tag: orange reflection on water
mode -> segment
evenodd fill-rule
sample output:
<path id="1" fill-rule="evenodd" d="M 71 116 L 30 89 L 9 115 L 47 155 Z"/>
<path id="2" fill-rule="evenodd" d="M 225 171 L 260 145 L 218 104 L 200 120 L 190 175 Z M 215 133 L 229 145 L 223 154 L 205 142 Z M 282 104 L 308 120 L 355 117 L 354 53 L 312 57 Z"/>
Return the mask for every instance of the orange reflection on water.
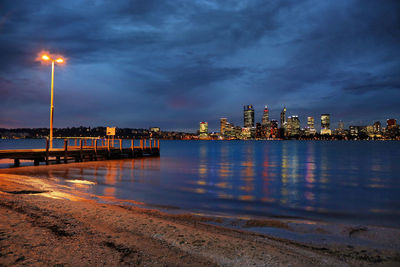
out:
<path id="1" fill-rule="evenodd" d="M 240 186 L 240 188 L 241 190 L 249 193 L 253 191 L 254 190 L 254 186 L 251 184 L 250 185 L 242 186 Z"/>
<path id="2" fill-rule="evenodd" d="M 225 189 L 232 188 L 232 185 L 226 182 L 219 182 L 221 183 L 217 183 L 216 186 L 219 188 Z"/>
<path id="3" fill-rule="evenodd" d="M 232 199 L 234 198 L 233 195 L 221 192 L 218 193 L 218 198 L 225 199 Z"/>
<path id="4" fill-rule="evenodd" d="M 206 192 L 205 189 L 201 188 L 197 188 L 196 190 L 195 188 L 195 192 L 201 194 L 205 193 Z"/>
<path id="5" fill-rule="evenodd" d="M 110 197 L 115 197 L 115 193 L 116 189 L 115 187 L 106 187 L 104 190 L 104 195 Z"/>
<path id="6" fill-rule="evenodd" d="M 241 166 L 246 167 L 242 169 L 241 174 L 241 180 L 245 183 L 244 185 L 239 187 L 241 191 L 244 191 L 248 194 L 240 196 L 239 195 L 239 199 L 244 200 L 251 200 L 255 199 L 255 197 L 249 194 L 254 191 L 254 184 L 255 174 L 254 167 L 255 169 L 254 156 L 254 147 L 252 146 L 248 146 L 246 151 L 245 152 L 246 158 L 245 160 L 241 162 Z"/>
<path id="7" fill-rule="evenodd" d="M 250 201 L 255 199 L 255 197 L 251 195 L 241 195 L 240 194 L 239 199 L 245 201 Z"/>
<path id="8" fill-rule="evenodd" d="M 307 183 L 307 187 L 311 187 L 312 189 L 314 182 L 315 184 L 315 177 L 316 165 L 314 161 L 314 155 L 313 146 L 311 145 L 309 146 L 308 147 L 307 154 L 306 171 L 306 175 L 305 179 Z"/>
<path id="9" fill-rule="evenodd" d="M 200 164 L 199 167 L 199 177 L 203 179 L 206 178 L 208 171 L 208 169 L 207 164 Z"/>
<path id="10" fill-rule="evenodd" d="M 105 183 L 109 185 L 114 185 L 116 182 L 117 169 L 110 163 L 106 165 L 106 172 L 105 179 Z"/>
<path id="11" fill-rule="evenodd" d="M 202 180 L 200 180 L 196 182 L 198 185 L 206 185 L 206 182 Z"/>
<path id="12" fill-rule="evenodd" d="M 230 163 L 226 162 L 222 162 L 220 165 L 220 168 L 218 174 L 219 172 L 219 177 L 224 178 L 229 177 L 231 174 L 231 168 Z"/>

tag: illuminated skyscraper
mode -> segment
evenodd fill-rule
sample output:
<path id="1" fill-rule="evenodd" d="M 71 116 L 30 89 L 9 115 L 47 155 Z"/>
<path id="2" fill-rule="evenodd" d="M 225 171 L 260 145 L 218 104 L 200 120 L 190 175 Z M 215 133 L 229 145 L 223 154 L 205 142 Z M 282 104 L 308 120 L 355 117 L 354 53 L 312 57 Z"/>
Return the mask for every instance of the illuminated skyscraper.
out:
<path id="1" fill-rule="evenodd" d="M 400 128 L 398 124 L 397 126 L 397 122 L 396 119 L 388 119 L 387 122 L 386 133 L 387 137 L 392 138 L 396 138 L 396 136 L 400 136 Z"/>
<path id="2" fill-rule="evenodd" d="M 343 135 L 341 136 L 345 135 L 344 125 L 343 121 L 340 120 L 338 124 L 338 127 L 335 132 L 336 135 Z"/>
<path id="3" fill-rule="evenodd" d="M 254 127 L 254 109 L 253 105 L 248 105 L 244 106 L 244 127 Z"/>
<path id="4" fill-rule="evenodd" d="M 343 121 L 339 121 L 338 125 L 338 129 L 339 131 L 343 131 L 344 129 L 344 125 Z"/>
<path id="5" fill-rule="evenodd" d="M 321 117 L 321 135 L 331 135 L 330 124 L 330 114 L 322 114 Z"/>
<path id="6" fill-rule="evenodd" d="M 281 113 L 280 118 L 281 128 L 284 128 L 286 121 L 286 107 L 284 107 Z"/>
<path id="7" fill-rule="evenodd" d="M 382 129 L 380 121 L 378 121 L 374 123 L 373 126 L 373 130 L 375 134 L 378 134 L 382 132 Z"/>
<path id="8" fill-rule="evenodd" d="M 388 119 L 387 122 L 387 129 L 392 129 L 390 128 L 396 127 L 397 123 L 396 119 Z"/>
<path id="9" fill-rule="evenodd" d="M 269 110 L 267 106 L 267 104 L 264 109 L 262 120 L 261 125 L 264 126 L 268 125 L 269 123 Z"/>
<path id="10" fill-rule="evenodd" d="M 308 118 L 307 116 L 307 126 L 305 130 L 307 135 L 315 135 L 316 133 L 316 131 L 314 121 L 314 117 L 309 116 Z"/>
<path id="11" fill-rule="evenodd" d="M 292 115 L 294 116 L 289 116 L 287 120 L 287 131 L 284 133 L 288 136 L 295 136 L 300 134 L 300 121 L 297 115 Z"/>
<path id="12" fill-rule="evenodd" d="M 200 122 L 199 136 L 202 137 L 207 137 L 208 135 L 208 122 Z"/>
<path id="13" fill-rule="evenodd" d="M 271 120 L 270 127 L 270 136 L 274 138 L 277 137 L 278 137 L 278 121 L 276 120 Z"/>
<path id="14" fill-rule="evenodd" d="M 314 123 L 314 117 L 309 116 L 308 118 L 307 116 L 307 126 L 311 129 L 315 128 Z"/>
<path id="15" fill-rule="evenodd" d="M 227 118 L 220 118 L 220 131 L 221 135 L 224 135 L 227 127 L 228 121 L 227 123 Z"/>

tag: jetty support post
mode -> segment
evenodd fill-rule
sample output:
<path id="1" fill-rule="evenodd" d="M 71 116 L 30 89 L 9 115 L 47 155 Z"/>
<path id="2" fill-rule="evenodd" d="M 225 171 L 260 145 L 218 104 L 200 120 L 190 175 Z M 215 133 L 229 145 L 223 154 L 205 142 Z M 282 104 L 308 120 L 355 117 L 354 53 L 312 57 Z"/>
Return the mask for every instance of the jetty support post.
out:
<path id="1" fill-rule="evenodd" d="M 46 139 L 46 153 L 45 160 L 47 166 L 49 163 L 49 139 Z"/>
<path id="2" fill-rule="evenodd" d="M 121 154 L 122 152 L 122 139 L 119 139 L 120 151 Z"/>
<path id="3" fill-rule="evenodd" d="M 131 139 L 131 157 L 134 157 L 134 139 Z"/>
<path id="4" fill-rule="evenodd" d="M 110 139 L 107 139 L 107 143 L 108 157 L 109 159 L 111 157 L 110 146 Z"/>
<path id="5" fill-rule="evenodd" d="M 68 155 L 67 157 L 68 151 L 68 139 L 64 139 L 64 163 L 67 163 L 67 159 Z"/>
<path id="6" fill-rule="evenodd" d="M 14 167 L 19 167 L 20 165 L 20 160 L 16 158 L 14 160 Z"/>
<path id="7" fill-rule="evenodd" d="M 84 140 L 80 139 L 80 157 L 79 161 L 83 161 L 83 141 Z"/>
<path id="8" fill-rule="evenodd" d="M 97 148 L 98 144 L 97 146 L 98 141 L 96 138 L 94 141 L 95 158 L 96 161 L 97 159 Z"/>

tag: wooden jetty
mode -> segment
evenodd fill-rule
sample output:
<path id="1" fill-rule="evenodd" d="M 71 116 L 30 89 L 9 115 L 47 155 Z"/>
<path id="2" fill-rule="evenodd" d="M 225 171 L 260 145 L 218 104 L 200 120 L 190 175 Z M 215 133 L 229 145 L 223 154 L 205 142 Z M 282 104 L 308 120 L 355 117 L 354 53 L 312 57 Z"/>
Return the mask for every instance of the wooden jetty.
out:
<path id="1" fill-rule="evenodd" d="M 0 150 L 0 159 L 13 159 L 15 168 L 16 167 L 20 166 L 20 160 L 32 160 L 36 166 L 42 162 L 48 164 L 52 162 L 59 163 L 68 163 L 68 161 L 73 160 L 76 162 L 80 162 L 86 160 L 100 160 L 126 158 L 147 157 L 160 155 L 160 144 L 159 140 L 151 140 L 141 139 L 139 142 L 139 146 L 135 146 L 135 141 L 139 141 L 133 139 L 129 139 L 130 147 L 124 147 L 123 144 L 125 139 L 111 139 L 79 138 L 66 138 L 64 141 L 64 147 L 49 149 L 49 140 L 46 139 L 46 149 L 27 149 L 5 150 Z"/>

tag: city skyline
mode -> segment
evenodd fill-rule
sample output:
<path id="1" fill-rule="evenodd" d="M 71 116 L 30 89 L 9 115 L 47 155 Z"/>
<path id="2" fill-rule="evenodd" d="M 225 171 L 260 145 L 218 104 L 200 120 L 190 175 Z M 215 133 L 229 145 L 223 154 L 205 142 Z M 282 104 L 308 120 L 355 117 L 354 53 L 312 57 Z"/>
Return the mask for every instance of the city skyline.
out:
<path id="1" fill-rule="evenodd" d="M 140 1 L 108 3 L 100 1 L 51 1 L 31 2 L 3 1 L 0 5 L 0 128 L 30 128 L 49 127 L 50 68 L 35 61 L 37 54 L 43 50 L 66 56 L 67 64 L 57 67 L 54 82 L 54 128 L 69 127 L 82 125 L 145 128 L 156 126 L 168 130 L 196 131 L 199 122 L 207 119 L 210 131 L 217 130 L 220 117 L 225 117 L 236 125 L 242 125 L 243 119 L 240 107 L 250 103 L 256 108 L 255 121 L 261 121 L 262 109 L 267 102 L 269 110 L 269 119 L 278 119 L 283 106 L 288 107 L 287 115 L 298 115 L 303 126 L 308 115 L 316 119 L 323 113 L 330 113 L 334 128 L 341 119 L 347 125 L 366 125 L 392 118 L 400 118 L 398 100 L 400 96 L 400 43 L 398 1 L 307 1 L 235 1 L 220 3 L 205 1 Z"/>
<path id="2" fill-rule="evenodd" d="M 263 125 L 263 120 L 268 117 L 268 121 L 275 121 L 279 122 L 280 128 L 282 124 L 282 113 L 286 118 L 286 122 L 289 117 L 297 117 L 300 122 L 300 127 L 305 128 L 308 124 L 309 118 L 313 118 L 313 123 L 316 130 L 321 130 L 322 124 L 322 116 L 328 115 L 328 128 L 332 130 L 338 128 L 347 128 L 347 129 L 351 126 L 361 126 L 372 125 L 377 121 L 385 125 L 388 120 L 398 120 L 398 118 L 393 117 L 389 117 L 386 119 L 381 121 L 379 120 L 373 121 L 369 123 L 364 124 L 350 123 L 345 120 L 332 118 L 332 114 L 327 112 L 322 112 L 317 115 L 309 115 L 305 114 L 302 116 L 300 116 L 289 111 L 291 110 L 287 106 L 283 106 L 279 111 L 279 116 L 271 117 L 271 111 L 268 107 L 270 106 L 265 104 L 262 108 L 258 109 L 253 105 L 244 105 L 244 111 L 242 115 L 242 123 L 236 123 L 230 120 L 230 116 L 224 116 L 219 119 L 216 126 L 212 124 L 210 129 L 217 129 L 211 131 L 215 132 L 219 132 L 221 119 L 227 120 L 229 122 L 241 127 L 254 127 L 257 122 Z M 253 126 L 246 125 L 246 118 L 252 115 L 251 120 L 254 124 Z M 246 113 L 249 108 L 251 108 L 251 115 L 247 115 Z M 210 120 L 203 120 L 209 124 L 210 126 Z M 278 113 L 276 110 L 272 112 L 274 114 Z"/>

